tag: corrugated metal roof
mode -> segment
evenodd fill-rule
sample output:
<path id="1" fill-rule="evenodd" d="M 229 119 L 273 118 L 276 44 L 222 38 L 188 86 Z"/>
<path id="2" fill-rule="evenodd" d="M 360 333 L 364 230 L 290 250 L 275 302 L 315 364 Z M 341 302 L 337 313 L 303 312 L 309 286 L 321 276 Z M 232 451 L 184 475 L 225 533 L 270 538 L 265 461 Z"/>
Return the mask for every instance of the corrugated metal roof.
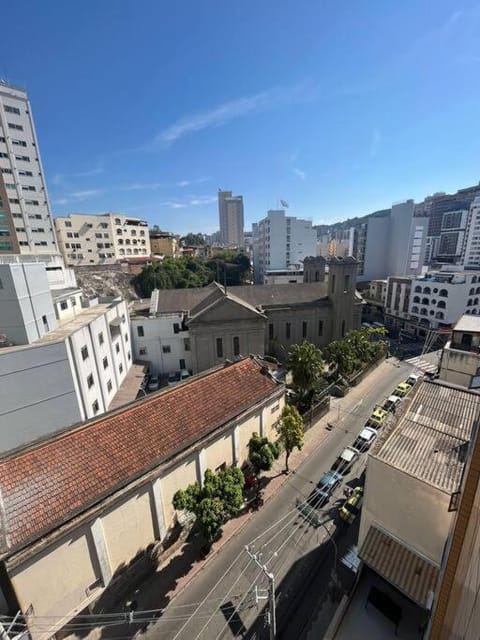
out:
<path id="1" fill-rule="evenodd" d="M 439 383 L 420 382 L 414 397 L 394 430 L 374 455 L 379 459 L 444 491 L 451 493 L 459 489 L 469 442 L 480 413 L 480 395 Z"/>
<path id="2" fill-rule="evenodd" d="M 435 591 L 439 572 L 438 567 L 413 551 L 387 533 L 374 526 L 371 526 L 360 550 L 359 555 L 366 564 L 420 606 L 426 609 L 429 598 L 429 593 Z"/>

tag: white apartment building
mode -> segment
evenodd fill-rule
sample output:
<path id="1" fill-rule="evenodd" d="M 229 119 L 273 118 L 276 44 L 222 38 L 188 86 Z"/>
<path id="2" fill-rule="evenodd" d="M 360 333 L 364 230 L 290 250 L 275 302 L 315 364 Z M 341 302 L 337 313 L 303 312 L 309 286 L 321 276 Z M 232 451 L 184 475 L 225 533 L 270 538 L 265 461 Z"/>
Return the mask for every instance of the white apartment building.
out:
<path id="1" fill-rule="evenodd" d="M 303 260 L 309 256 L 315 256 L 317 251 L 317 232 L 312 226 L 312 221 L 285 215 L 285 210 L 269 210 L 265 218 L 252 225 L 253 245 L 253 262 L 255 283 L 263 285 L 265 273 L 272 270 L 286 270 L 292 265 L 303 264 Z"/>
<path id="2" fill-rule="evenodd" d="M 185 323 L 186 315 L 182 312 L 157 312 L 158 302 L 158 291 L 154 289 L 148 309 L 139 302 L 132 310 L 130 319 L 131 325 L 133 356 L 136 361 L 148 363 L 150 372 L 156 375 L 165 376 L 184 370 L 192 371 L 192 360 L 189 330 Z"/>
<path id="3" fill-rule="evenodd" d="M 0 253 L 27 254 L 48 254 L 59 253 L 57 245 L 40 154 L 40 150 L 35 130 L 31 107 L 25 90 L 0 81 Z"/>
<path id="4" fill-rule="evenodd" d="M 244 213 L 243 196 L 233 196 L 232 192 L 219 190 L 218 195 L 219 220 L 220 232 L 220 241 L 224 246 L 240 247 L 244 247 Z"/>
<path id="5" fill-rule="evenodd" d="M 148 223 L 138 218 L 114 213 L 106 213 L 100 215 L 73 213 L 63 217 L 56 217 L 55 225 L 59 246 L 66 264 L 71 265 L 92 265 L 113 263 L 118 260 L 127 257 L 134 257 L 149 256 L 151 252 Z"/>
<path id="6" fill-rule="evenodd" d="M 412 319 L 416 319 L 421 326 L 434 329 L 444 326 L 454 325 L 464 314 L 473 315 L 480 315 L 480 273 L 475 271 L 457 271 L 452 269 L 429 273 L 412 281 L 409 305 L 409 313 Z"/>
<path id="7" fill-rule="evenodd" d="M 129 316 L 126 302 L 120 299 L 107 298 L 88 301 L 82 298 L 82 291 L 76 287 L 50 291 L 44 265 L 37 263 L 0 264 L 0 332 L 2 336 L 0 352 L 0 450 L 4 451 L 21 445 L 52 432 L 106 412 L 127 375 L 132 363 Z"/>
<path id="8" fill-rule="evenodd" d="M 467 229 L 467 235 L 463 259 L 463 263 L 465 267 L 480 267 L 480 198 L 478 195 L 471 204 L 469 213 Z"/>

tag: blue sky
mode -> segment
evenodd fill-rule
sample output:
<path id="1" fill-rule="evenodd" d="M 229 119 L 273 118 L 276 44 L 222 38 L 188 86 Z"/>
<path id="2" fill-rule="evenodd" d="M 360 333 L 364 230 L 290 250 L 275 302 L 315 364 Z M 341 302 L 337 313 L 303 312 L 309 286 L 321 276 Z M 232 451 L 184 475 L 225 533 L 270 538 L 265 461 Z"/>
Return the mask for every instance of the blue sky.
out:
<path id="1" fill-rule="evenodd" d="M 458 0 L 414 1 L 242 0 L 176 0 L 85 0 L 81 2 L 18 0 L 3 11 L 10 27 L 0 37 L 0 77 L 28 87 L 54 213 L 120 211 L 146 218 L 151 223 L 175 232 L 212 231 L 218 227 L 216 192 L 219 187 L 244 195 L 247 227 L 283 198 L 289 202 L 292 214 L 311 218 L 318 224 L 368 212 L 410 197 L 418 199 L 437 190 L 452 191 L 480 180 L 480 47 L 480 3 Z"/>

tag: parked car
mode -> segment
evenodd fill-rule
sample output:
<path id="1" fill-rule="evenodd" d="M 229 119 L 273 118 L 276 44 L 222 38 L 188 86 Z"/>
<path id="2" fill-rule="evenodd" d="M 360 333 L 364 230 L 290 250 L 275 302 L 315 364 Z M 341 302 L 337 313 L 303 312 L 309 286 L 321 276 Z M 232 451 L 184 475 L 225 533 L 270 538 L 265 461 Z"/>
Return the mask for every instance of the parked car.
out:
<path id="1" fill-rule="evenodd" d="M 412 372 L 405 382 L 411 386 L 414 386 L 418 381 L 421 377 L 419 374 L 413 374 Z"/>
<path id="2" fill-rule="evenodd" d="M 168 386 L 170 386 L 174 385 L 179 382 L 179 378 L 177 373 L 176 372 L 172 372 L 168 374 L 168 378 L 167 380 Z"/>
<path id="3" fill-rule="evenodd" d="M 380 429 L 385 422 L 388 416 L 388 412 L 384 409 L 380 407 L 376 407 L 372 413 L 365 426 L 373 427 L 375 429 Z"/>
<path id="4" fill-rule="evenodd" d="M 330 497 L 334 491 L 341 482 L 343 478 L 341 474 L 335 471 L 331 471 L 324 473 L 314 490 L 314 498 L 319 507 L 325 504 L 329 501 Z"/>
<path id="5" fill-rule="evenodd" d="M 363 495 L 364 491 L 362 486 L 356 486 L 352 491 L 349 497 L 345 501 L 343 505 L 339 509 L 339 517 L 347 523 L 352 524 L 357 516 L 361 508 L 363 500 Z"/>
<path id="6" fill-rule="evenodd" d="M 401 397 L 394 395 L 390 395 L 386 400 L 383 405 L 383 409 L 387 410 L 385 411 L 395 412 L 397 408 L 401 401 Z"/>
<path id="7" fill-rule="evenodd" d="M 151 376 L 148 382 L 147 389 L 151 392 L 158 390 L 160 386 L 160 381 L 158 376 Z"/>
<path id="8" fill-rule="evenodd" d="M 179 373 L 179 377 L 180 381 L 183 381 L 190 377 L 190 374 L 188 370 L 186 369 L 182 369 Z"/>
<path id="9" fill-rule="evenodd" d="M 401 397 L 401 398 L 405 396 L 410 391 L 411 387 L 407 382 L 402 382 L 396 387 L 394 391 L 394 395 Z"/>
<path id="10" fill-rule="evenodd" d="M 336 471 L 337 469 L 343 476 L 347 473 L 358 459 L 360 455 L 360 451 L 353 447 L 349 446 L 344 449 L 340 455 L 332 465 L 332 470 Z"/>
<path id="11" fill-rule="evenodd" d="M 364 427 L 364 428 L 357 437 L 352 446 L 361 451 L 365 451 L 369 449 L 378 436 L 378 432 L 374 428 L 368 427 Z"/>

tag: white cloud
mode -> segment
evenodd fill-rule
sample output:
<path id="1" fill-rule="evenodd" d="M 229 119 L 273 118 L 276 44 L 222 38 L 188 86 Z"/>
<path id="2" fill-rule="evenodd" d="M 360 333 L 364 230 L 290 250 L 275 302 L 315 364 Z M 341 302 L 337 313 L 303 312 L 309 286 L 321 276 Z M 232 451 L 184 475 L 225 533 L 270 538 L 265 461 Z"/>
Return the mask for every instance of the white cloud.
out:
<path id="1" fill-rule="evenodd" d="M 221 104 L 209 110 L 190 115 L 178 120 L 158 134 L 154 141 L 168 145 L 191 133 L 212 127 L 217 127 L 247 115 L 272 109 L 281 105 L 301 101 L 307 99 L 305 83 L 291 86 L 278 87 L 248 96 L 244 96 Z"/>
<path id="2" fill-rule="evenodd" d="M 82 190 L 74 192 L 70 194 L 71 197 L 77 200 L 81 200 L 90 198 L 96 196 L 98 196 L 104 193 L 104 189 L 89 189 L 85 190 Z"/>
<path id="3" fill-rule="evenodd" d="M 213 203 L 217 201 L 217 196 L 188 196 L 183 199 L 173 198 L 169 200 L 158 203 L 162 206 L 174 209 L 178 209 L 197 206 L 206 205 Z"/>
<path id="4" fill-rule="evenodd" d="M 306 173 L 298 168 L 294 168 L 293 171 L 293 172 L 296 176 L 302 180 L 306 180 Z"/>
<path id="5" fill-rule="evenodd" d="M 58 198 L 60 199 L 53 200 L 53 204 L 58 205 L 64 205 L 68 204 L 69 200 L 66 198 Z"/>
<path id="6" fill-rule="evenodd" d="M 59 185 L 63 184 L 72 178 L 79 178 L 88 177 L 101 174 L 104 172 L 104 164 L 103 160 L 99 160 L 94 168 L 85 171 L 77 172 L 66 174 L 58 173 L 54 174 L 52 180 L 52 184 Z"/>

